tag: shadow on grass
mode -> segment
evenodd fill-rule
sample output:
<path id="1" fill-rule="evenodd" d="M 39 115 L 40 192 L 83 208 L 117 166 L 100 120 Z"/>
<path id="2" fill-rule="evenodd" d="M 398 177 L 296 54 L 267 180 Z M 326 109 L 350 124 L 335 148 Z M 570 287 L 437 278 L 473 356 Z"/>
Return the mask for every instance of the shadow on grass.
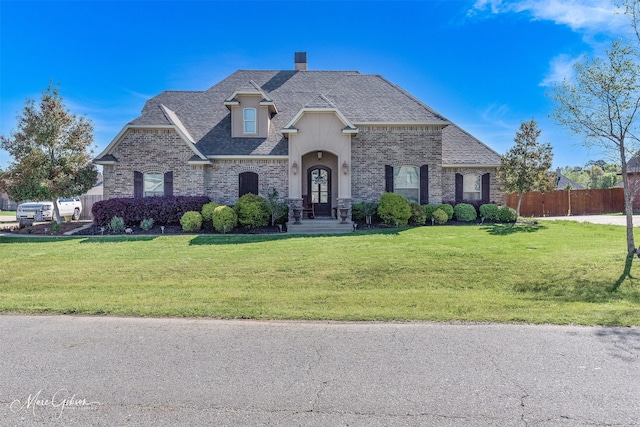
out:
<path id="1" fill-rule="evenodd" d="M 155 235 L 124 236 L 120 235 L 121 236 L 101 236 L 85 237 L 79 242 L 82 244 L 94 244 L 115 243 L 130 242 L 151 241 L 161 236 Z"/>
<path id="2" fill-rule="evenodd" d="M 611 286 L 610 291 L 612 292 L 616 292 L 624 281 L 624 280 L 628 278 L 633 281 L 634 277 L 630 274 L 633 261 L 635 254 L 631 253 L 627 255 L 623 272 L 616 282 Z"/>
<path id="3" fill-rule="evenodd" d="M 257 243 L 281 240 L 317 238 L 348 238 L 356 236 L 371 235 L 397 235 L 408 228 L 400 228 L 398 229 L 384 229 L 360 231 L 338 234 L 258 234 L 250 235 L 246 234 L 214 235 L 200 235 L 195 237 L 190 241 L 190 245 L 232 245 Z"/>
<path id="4" fill-rule="evenodd" d="M 536 232 L 540 230 L 546 229 L 548 227 L 538 224 L 492 224 L 494 225 L 484 226 L 480 229 L 486 231 L 492 235 L 497 235 L 501 236 L 514 234 L 517 233 L 529 233 Z"/>

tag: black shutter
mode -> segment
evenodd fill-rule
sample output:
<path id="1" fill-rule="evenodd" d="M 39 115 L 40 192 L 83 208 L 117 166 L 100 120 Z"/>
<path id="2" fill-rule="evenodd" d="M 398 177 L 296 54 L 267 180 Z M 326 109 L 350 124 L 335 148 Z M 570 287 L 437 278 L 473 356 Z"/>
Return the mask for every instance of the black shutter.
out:
<path id="1" fill-rule="evenodd" d="M 143 190 L 144 184 L 143 180 L 143 176 L 142 172 L 134 171 L 134 198 L 142 198 L 143 196 Z"/>
<path id="2" fill-rule="evenodd" d="M 482 175 L 482 201 L 486 203 L 490 203 L 490 173 L 486 173 Z"/>
<path id="3" fill-rule="evenodd" d="M 250 193 L 258 195 L 258 174 L 253 172 L 246 172 L 239 174 L 239 198 L 246 194 Z"/>
<path id="4" fill-rule="evenodd" d="M 385 192 L 393 192 L 394 188 L 393 182 L 394 180 L 394 176 L 393 167 L 389 165 L 385 165 Z"/>
<path id="5" fill-rule="evenodd" d="M 172 196 L 173 194 L 173 173 L 174 172 L 170 171 L 164 174 L 164 195 L 167 196 Z"/>
<path id="6" fill-rule="evenodd" d="M 456 172 L 455 177 L 455 202 L 461 202 L 463 199 L 463 175 Z"/>
<path id="7" fill-rule="evenodd" d="M 422 165 L 420 168 L 420 205 L 428 204 L 429 202 L 428 176 L 428 165 Z"/>

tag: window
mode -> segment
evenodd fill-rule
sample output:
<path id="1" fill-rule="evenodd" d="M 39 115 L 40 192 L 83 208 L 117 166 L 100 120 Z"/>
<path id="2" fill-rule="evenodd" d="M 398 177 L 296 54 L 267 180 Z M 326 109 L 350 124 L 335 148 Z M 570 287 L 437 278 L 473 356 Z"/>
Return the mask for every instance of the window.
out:
<path id="1" fill-rule="evenodd" d="M 393 188 L 394 192 L 405 196 L 410 201 L 420 202 L 420 171 L 418 167 L 406 165 L 394 168 Z"/>
<path id="2" fill-rule="evenodd" d="M 164 196 L 164 174 L 148 173 L 143 174 L 143 193 L 144 197 L 157 196 Z"/>
<path id="3" fill-rule="evenodd" d="M 468 201 L 480 201 L 489 202 L 490 196 L 490 174 L 486 173 L 481 175 L 476 173 L 467 173 L 465 174 L 455 173 L 455 199 L 457 202 Z"/>
<path id="4" fill-rule="evenodd" d="M 244 134 L 256 134 L 256 108 L 246 108 L 243 111 Z"/>
<path id="5" fill-rule="evenodd" d="M 173 172 L 171 171 L 164 173 L 143 173 L 138 171 L 134 171 L 134 197 L 139 198 L 153 196 L 166 196 L 173 195 Z"/>
<path id="6" fill-rule="evenodd" d="M 253 172 L 244 172 L 239 175 L 239 198 L 246 194 L 250 193 L 258 195 L 258 174 Z"/>

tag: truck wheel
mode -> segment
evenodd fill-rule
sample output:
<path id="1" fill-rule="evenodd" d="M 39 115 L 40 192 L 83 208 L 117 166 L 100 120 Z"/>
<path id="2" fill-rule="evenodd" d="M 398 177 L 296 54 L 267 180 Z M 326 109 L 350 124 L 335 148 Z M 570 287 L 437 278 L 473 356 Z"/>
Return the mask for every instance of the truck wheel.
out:
<path id="1" fill-rule="evenodd" d="M 78 220 L 80 217 L 80 212 L 79 208 L 75 208 L 72 218 L 74 220 Z"/>

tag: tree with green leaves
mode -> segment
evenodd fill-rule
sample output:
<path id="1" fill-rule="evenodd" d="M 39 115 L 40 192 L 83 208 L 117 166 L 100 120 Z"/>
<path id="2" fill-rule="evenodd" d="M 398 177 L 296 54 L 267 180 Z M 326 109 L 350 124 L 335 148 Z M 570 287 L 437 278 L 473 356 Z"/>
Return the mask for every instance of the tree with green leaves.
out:
<path id="1" fill-rule="evenodd" d="M 640 150 L 637 136 L 638 116 L 640 105 L 640 67 L 636 48 L 614 40 L 604 56 L 579 62 L 574 65 L 575 76 L 572 80 L 565 78 L 562 83 L 555 86 L 549 95 L 555 102 L 553 117 L 557 123 L 567 128 L 573 133 L 585 137 L 583 145 L 590 147 L 598 147 L 607 151 L 618 159 L 623 181 L 627 230 L 627 249 L 629 254 L 636 252 L 633 233 L 633 200 L 636 189 L 632 188 L 627 173 L 629 160 Z"/>
<path id="2" fill-rule="evenodd" d="M 71 113 L 65 107 L 59 94 L 58 87 L 51 84 L 42 93 L 39 105 L 33 100 L 27 100 L 17 123 L 17 128 L 8 137 L 0 136 L 0 146 L 11 155 L 12 160 L 7 169 L 0 174 L 0 185 L 14 201 L 39 200 L 56 200 L 60 197 L 69 197 L 85 193 L 96 183 L 97 169 L 91 162 L 92 157 L 93 127 L 89 120 Z M 58 206 L 54 203 L 56 218 L 61 222 Z"/>
<path id="3" fill-rule="evenodd" d="M 540 143 L 538 139 L 541 133 L 534 119 L 528 122 L 522 122 L 519 130 L 514 139 L 515 144 L 505 155 L 501 156 L 501 162 L 498 172 L 498 179 L 504 191 L 508 193 L 518 193 L 518 198 L 516 214 L 519 218 L 522 198 L 525 192 L 535 191 L 546 192 L 556 187 L 549 173 L 552 165 L 553 154 L 551 145 L 547 143 Z"/>

